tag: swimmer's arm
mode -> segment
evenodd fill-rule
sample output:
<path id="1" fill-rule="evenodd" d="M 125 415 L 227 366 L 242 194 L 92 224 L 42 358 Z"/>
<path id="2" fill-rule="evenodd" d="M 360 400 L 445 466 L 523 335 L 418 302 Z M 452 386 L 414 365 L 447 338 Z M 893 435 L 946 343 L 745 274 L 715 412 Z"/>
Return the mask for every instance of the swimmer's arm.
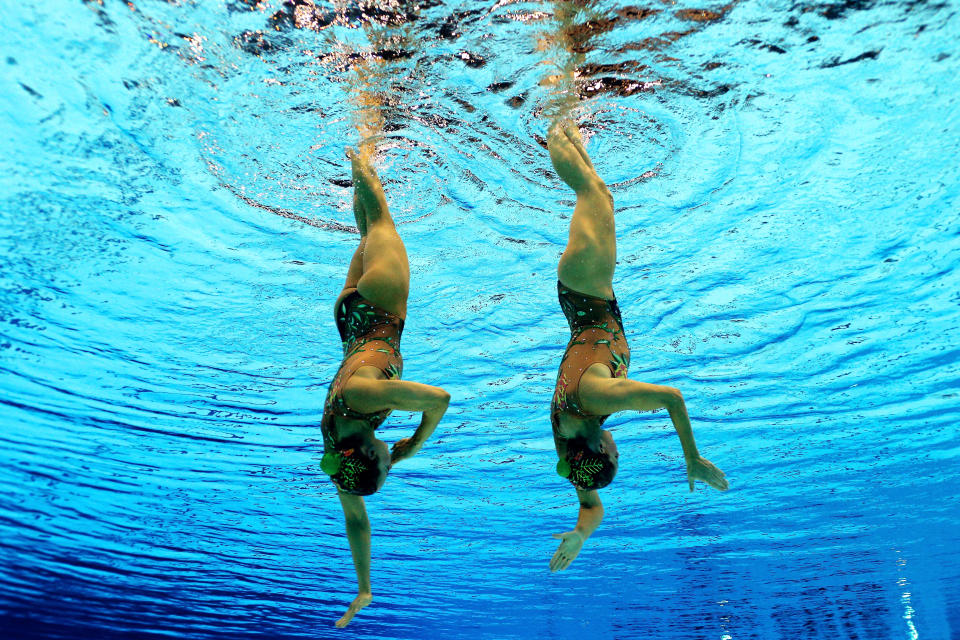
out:
<path id="1" fill-rule="evenodd" d="M 579 533 L 584 541 L 598 528 L 604 516 L 604 509 L 597 490 L 583 491 L 578 489 L 576 490 L 580 506 L 578 516 L 577 524 L 574 530 Z"/>
<path id="2" fill-rule="evenodd" d="M 401 398 L 398 402 L 397 409 L 423 412 L 421 423 L 410 438 L 405 438 L 395 442 L 391 452 L 391 465 L 412 456 L 417 453 L 425 441 L 430 437 L 449 406 L 450 394 L 441 388 L 410 382 L 395 381 L 401 384 L 409 385 L 400 392 Z"/>
<path id="3" fill-rule="evenodd" d="M 343 392 L 344 399 L 349 407 L 363 413 L 373 413 L 385 410 L 418 411 L 423 413 L 421 423 L 411 437 L 399 441 L 395 444 L 393 454 L 393 463 L 415 454 L 434 431 L 449 405 L 451 395 L 441 388 L 414 382 L 399 380 L 386 380 L 364 379 L 354 375 Z"/>
<path id="4" fill-rule="evenodd" d="M 360 413 L 374 413 L 386 410 L 414 411 L 435 414 L 438 422 L 450 402 L 450 394 L 441 388 L 415 382 L 400 380 L 384 380 L 352 376 L 342 391 L 343 397 L 348 407 Z"/>
<path id="5" fill-rule="evenodd" d="M 352 555 L 358 582 L 358 593 L 344 614 L 336 623 L 337 628 L 345 627 L 359 611 L 372 601 L 370 578 L 371 541 L 370 526 L 364 502 L 362 497 L 342 493 L 338 493 L 345 517 L 346 532 Z"/>
<path id="6" fill-rule="evenodd" d="M 729 485 L 723 472 L 709 461 L 701 456 L 696 445 L 684 398 L 680 390 L 669 386 L 650 384 L 624 378 L 608 378 L 584 375 L 580 384 L 580 398 L 587 412 L 603 415 L 627 410 L 648 411 L 666 408 L 681 443 L 686 464 L 689 488 L 694 491 L 694 480 L 701 480 L 721 491 L 727 490 Z"/>
<path id="7" fill-rule="evenodd" d="M 689 460 L 700 457 L 695 441 L 691 424 L 683 395 L 679 389 L 673 387 L 630 381 L 634 383 L 633 394 L 638 410 L 666 408 L 668 412 L 672 423 L 679 438 L 685 459 Z"/>
<path id="8" fill-rule="evenodd" d="M 414 411 L 422 411 L 423 415 L 420 424 L 409 440 L 418 449 L 432 434 L 448 407 L 451 398 L 450 394 L 441 388 L 414 382 L 398 381 L 388 381 L 395 384 L 395 408 L 399 410 Z"/>
<path id="9" fill-rule="evenodd" d="M 666 408 L 680 440 L 684 455 L 687 460 L 699 457 L 691 425 L 682 393 L 674 387 L 644 383 L 626 378 L 614 378 L 586 375 L 581 379 L 580 390 L 580 397 L 587 412 L 602 415 L 631 410 L 638 411 L 650 411 Z"/>
<path id="10" fill-rule="evenodd" d="M 580 506 L 577 522 L 574 530 L 552 536 L 562 541 L 550 562 L 550 571 L 565 570 L 578 555 L 584 543 L 600 525 L 604 516 L 604 509 L 597 490 L 583 491 L 577 489 L 577 494 Z"/>

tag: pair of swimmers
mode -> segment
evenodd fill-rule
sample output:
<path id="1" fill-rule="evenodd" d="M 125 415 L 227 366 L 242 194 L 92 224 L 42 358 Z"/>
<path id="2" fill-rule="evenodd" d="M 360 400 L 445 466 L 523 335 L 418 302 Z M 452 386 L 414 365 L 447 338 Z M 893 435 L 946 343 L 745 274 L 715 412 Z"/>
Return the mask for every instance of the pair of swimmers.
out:
<path id="1" fill-rule="evenodd" d="M 325 450 L 321 466 L 335 483 L 345 517 L 346 531 L 358 580 L 358 594 L 336 626 L 345 627 L 358 611 L 373 601 L 370 583 L 370 527 L 363 498 L 380 490 L 392 465 L 416 454 L 433 432 L 447 408 L 451 397 L 443 388 L 401 380 L 402 366 L 399 344 L 405 318 L 409 285 L 409 268 L 405 248 L 392 221 L 380 181 L 368 158 L 349 148 L 354 188 L 354 212 L 361 239 L 351 260 L 345 285 L 334 306 L 336 323 L 343 341 L 344 357 L 327 394 L 321 426 Z M 575 529 L 553 536 L 561 541 L 549 564 L 550 571 L 565 570 L 600 523 L 604 512 L 597 490 L 611 483 L 618 466 L 618 451 L 610 433 L 601 427 L 612 412 L 667 409 L 682 444 L 690 491 L 698 479 L 721 491 L 729 488 L 723 472 L 698 453 L 682 394 L 677 389 L 627 379 L 630 353 L 612 286 L 616 257 L 616 243 L 612 196 L 592 165 L 575 124 L 561 120 L 551 127 L 548 138 L 549 156 L 558 175 L 576 194 L 576 205 L 570 225 L 568 242 L 558 264 L 558 289 L 560 304 L 572 333 L 559 368 L 550 414 L 558 461 L 556 471 L 574 486 L 580 506 Z M 392 410 L 422 412 L 422 420 L 412 436 L 395 442 L 391 450 L 374 432 Z"/>

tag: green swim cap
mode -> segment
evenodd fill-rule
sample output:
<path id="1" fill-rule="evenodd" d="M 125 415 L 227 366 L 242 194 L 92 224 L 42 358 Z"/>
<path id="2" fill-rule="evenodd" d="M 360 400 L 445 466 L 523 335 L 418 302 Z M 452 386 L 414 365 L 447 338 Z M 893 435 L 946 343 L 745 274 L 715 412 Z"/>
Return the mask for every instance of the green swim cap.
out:
<path id="1" fill-rule="evenodd" d="M 572 469 L 569 463 L 566 459 L 559 459 L 556 466 L 556 471 L 558 475 L 565 478 L 569 477 Z"/>

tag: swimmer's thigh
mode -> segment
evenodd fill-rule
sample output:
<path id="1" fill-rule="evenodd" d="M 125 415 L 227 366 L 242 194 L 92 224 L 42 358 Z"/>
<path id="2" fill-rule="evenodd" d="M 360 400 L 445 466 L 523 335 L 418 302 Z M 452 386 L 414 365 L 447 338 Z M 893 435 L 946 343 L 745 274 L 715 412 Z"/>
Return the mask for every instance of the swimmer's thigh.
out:
<path id="1" fill-rule="evenodd" d="M 357 285 L 358 290 L 361 295 L 375 305 L 404 317 L 406 313 L 406 304 L 409 291 L 409 267 L 407 255 L 404 245 L 394 227 L 390 225 L 377 225 L 370 229 L 367 236 L 364 254 L 363 274 Z"/>

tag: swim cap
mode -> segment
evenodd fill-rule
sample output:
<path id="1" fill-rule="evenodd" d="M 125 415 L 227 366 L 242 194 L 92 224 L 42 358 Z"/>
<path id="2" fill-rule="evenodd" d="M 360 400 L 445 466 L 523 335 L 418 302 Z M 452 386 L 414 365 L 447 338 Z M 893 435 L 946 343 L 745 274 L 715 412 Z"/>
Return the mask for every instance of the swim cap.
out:
<path id="1" fill-rule="evenodd" d="M 389 467 L 389 452 L 382 453 L 372 458 L 362 452 L 361 448 L 355 442 L 353 446 L 349 446 L 346 442 L 342 441 L 336 444 L 330 443 L 320 463 L 321 468 L 331 479 L 341 492 L 357 495 L 370 495 L 376 492 L 383 484 L 387 474 L 384 466 Z M 384 455 L 387 455 L 386 465 L 382 464 Z"/>
<path id="2" fill-rule="evenodd" d="M 559 460 L 556 467 L 557 474 L 566 478 L 577 488 L 581 490 L 594 490 L 607 486 L 612 481 L 618 470 L 618 454 L 609 432 L 603 432 L 604 446 L 602 451 L 596 451 L 588 446 L 586 440 L 578 438 L 569 441 L 567 446 L 566 457 Z"/>

